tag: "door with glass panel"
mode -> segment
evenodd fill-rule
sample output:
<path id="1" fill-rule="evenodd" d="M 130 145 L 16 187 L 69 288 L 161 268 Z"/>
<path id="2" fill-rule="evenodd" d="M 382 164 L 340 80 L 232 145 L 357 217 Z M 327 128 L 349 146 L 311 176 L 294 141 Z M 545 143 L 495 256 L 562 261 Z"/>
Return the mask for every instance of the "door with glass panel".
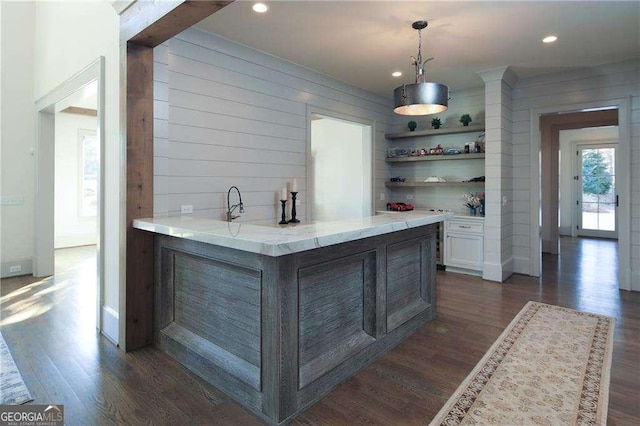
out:
<path id="1" fill-rule="evenodd" d="M 617 238 L 618 225 L 617 210 L 617 198 L 615 185 L 617 144 L 582 145 L 577 145 L 577 162 L 579 174 L 576 178 L 578 198 L 576 202 L 578 219 L 577 224 L 577 234 L 583 236 L 610 238 Z"/>

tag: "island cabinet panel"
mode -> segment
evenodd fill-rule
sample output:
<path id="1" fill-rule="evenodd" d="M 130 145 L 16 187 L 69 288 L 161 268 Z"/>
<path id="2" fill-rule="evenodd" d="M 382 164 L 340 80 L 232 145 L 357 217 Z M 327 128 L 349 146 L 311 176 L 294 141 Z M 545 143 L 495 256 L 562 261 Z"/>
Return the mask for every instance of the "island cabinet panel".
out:
<path id="1" fill-rule="evenodd" d="M 430 307 L 431 299 L 428 272 L 430 265 L 428 260 L 431 253 L 431 242 L 423 239 L 414 239 L 390 245 L 387 250 L 387 269 L 386 304 L 387 332 L 392 331 L 422 311 Z"/>
<path id="2" fill-rule="evenodd" d="M 270 423 L 275 424 L 285 423 L 392 348 L 426 322 L 435 318 L 436 223 L 278 256 L 270 256 L 164 235 L 156 235 L 156 269 L 154 330 L 156 345 L 200 376 Z"/>
<path id="3" fill-rule="evenodd" d="M 260 367 L 260 295 L 261 275 L 258 271 L 180 253 L 176 253 L 174 271 L 174 322 L 188 330 L 197 334 L 233 355 L 247 361 L 256 367 Z M 207 315 L 201 314 L 207 311 Z"/>
<path id="4" fill-rule="evenodd" d="M 375 253 L 366 253 L 305 268 L 299 270 L 298 288 L 299 294 L 299 388 L 303 387 L 332 369 L 374 341 L 375 311 L 375 301 L 367 296 L 374 292 L 375 282 Z"/>

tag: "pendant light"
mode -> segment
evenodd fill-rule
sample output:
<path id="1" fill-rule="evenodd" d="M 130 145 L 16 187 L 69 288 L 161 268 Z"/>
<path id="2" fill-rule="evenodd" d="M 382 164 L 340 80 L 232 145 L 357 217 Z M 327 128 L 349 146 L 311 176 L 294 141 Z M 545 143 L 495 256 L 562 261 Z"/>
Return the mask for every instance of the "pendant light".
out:
<path id="1" fill-rule="evenodd" d="M 423 63 L 421 52 L 421 30 L 427 27 L 428 21 L 417 21 L 412 24 L 413 29 L 418 30 L 419 44 L 417 57 L 411 57 L 412 63 L 415 67 L 416 75 L 416 80 L 415 84 L 405 84 L 399 87 L 394 90 L 394 112 L 401 115 L 424 115 L 440 113 L 448 109 L 449 90 L 447 86 L 442 84 L 425 81 L 425 64 L 435 58 L 428 58 Z"/>

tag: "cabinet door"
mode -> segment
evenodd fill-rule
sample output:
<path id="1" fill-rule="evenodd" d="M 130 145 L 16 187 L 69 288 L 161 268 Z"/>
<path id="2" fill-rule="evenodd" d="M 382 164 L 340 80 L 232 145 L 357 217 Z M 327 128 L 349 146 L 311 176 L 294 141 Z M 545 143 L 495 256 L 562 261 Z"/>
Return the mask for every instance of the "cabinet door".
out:
<path id="1" fill-rule="evenodd" d="M 445 242 L 445 265 L 481 271 L 483 262 L 483 236 L 479 235 L 452 233 L 448 233 Z"/>

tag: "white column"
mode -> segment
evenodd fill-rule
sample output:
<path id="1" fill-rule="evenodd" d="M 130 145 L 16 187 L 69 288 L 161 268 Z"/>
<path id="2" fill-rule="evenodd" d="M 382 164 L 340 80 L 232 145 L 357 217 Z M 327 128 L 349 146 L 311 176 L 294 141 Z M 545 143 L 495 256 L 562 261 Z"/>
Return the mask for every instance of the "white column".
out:
<path id="1" fill-rule="evenodd" d="M 485 189 L 486 195 L 485 208 L 484 256 L 483 279 L 502 282 L 513 273 L 513 257 L 512 248 L 513 226 L 512 197 L 513 193 L 512 176 L 512 94 L 517 78 L 508 66 L 479 73 L 485 84 L 485 125 L 486 129 L 485 144 L 486 153 L 485 158 Z"/>

